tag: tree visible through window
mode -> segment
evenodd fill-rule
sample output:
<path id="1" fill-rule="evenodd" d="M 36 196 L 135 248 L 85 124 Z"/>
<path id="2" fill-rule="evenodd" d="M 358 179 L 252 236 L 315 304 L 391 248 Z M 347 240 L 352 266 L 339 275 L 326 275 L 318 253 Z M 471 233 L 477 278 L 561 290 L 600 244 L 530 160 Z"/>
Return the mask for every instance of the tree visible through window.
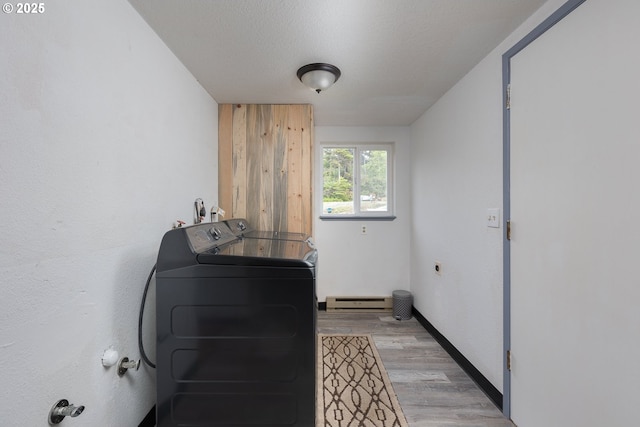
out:
<path id="1" fill-rule="evenodd" d="M 391 208 L 392 202 L 390 181 L 391 173 L 392 145 L 376 146 L 356 146 L 323 146 L 323 215 L 360 216 L 388 216 L 392 214 Z"/>

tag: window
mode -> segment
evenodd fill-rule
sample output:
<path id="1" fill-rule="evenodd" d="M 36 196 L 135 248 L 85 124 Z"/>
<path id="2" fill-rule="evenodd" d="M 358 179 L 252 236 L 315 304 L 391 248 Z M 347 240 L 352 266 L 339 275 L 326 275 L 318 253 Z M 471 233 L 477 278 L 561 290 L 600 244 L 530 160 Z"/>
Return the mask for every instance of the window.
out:
<path id="1" fill-rule="evenodd" d="M 393 217 L 392 171 L 393 157 L 393 148 L 392 144 L 366 145 L 322 145 L 323 176 L 322 203 L 322 219 L 347 219 L 351 217 Z"/>

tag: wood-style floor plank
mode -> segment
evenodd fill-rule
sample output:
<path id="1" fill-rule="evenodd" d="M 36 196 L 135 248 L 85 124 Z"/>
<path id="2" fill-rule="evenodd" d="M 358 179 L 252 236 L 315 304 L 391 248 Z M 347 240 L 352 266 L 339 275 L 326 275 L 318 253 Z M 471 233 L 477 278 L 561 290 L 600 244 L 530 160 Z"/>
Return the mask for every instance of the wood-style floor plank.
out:
<path id="1" fill-rule="evenodd" d="M 318 311 L 318 332 L 332 334 L 371 334 L 374 340 L 410 427 L 449 427 L 453 426 L 474 427 L 510 427 L 514 426 L 437 342 L 415 319 L 400 321 L 394 319 L 390 313 L 355 313 Z"/>

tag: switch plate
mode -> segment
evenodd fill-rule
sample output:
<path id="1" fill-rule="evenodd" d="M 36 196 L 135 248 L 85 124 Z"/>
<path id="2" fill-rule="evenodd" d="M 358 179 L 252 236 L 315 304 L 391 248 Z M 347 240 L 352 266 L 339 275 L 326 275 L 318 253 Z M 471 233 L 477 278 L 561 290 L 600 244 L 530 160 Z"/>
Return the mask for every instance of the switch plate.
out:
<path id="1" fill-rule="evenodd" d="M 500 209 L 498 208 L 491 208 L 487 210 L 487 226 L 493 228 L 500 228 Z"/>

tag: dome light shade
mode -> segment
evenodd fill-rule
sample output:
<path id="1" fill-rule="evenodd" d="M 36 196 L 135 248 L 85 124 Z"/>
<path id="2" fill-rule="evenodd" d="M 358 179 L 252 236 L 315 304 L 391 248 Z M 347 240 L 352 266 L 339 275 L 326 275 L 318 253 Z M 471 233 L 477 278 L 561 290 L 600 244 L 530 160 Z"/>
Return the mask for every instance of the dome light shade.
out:
<path id="1" fill-rule="evenodd" d="M 334 65 L 323 63 L 315 63 L 313 64 L 309 64 L 302 67 L 297 71 L 297 75 L 301 82 L 318 93 L 330 87 L 338 80 L 341 75 L 340 70 Z"/>

